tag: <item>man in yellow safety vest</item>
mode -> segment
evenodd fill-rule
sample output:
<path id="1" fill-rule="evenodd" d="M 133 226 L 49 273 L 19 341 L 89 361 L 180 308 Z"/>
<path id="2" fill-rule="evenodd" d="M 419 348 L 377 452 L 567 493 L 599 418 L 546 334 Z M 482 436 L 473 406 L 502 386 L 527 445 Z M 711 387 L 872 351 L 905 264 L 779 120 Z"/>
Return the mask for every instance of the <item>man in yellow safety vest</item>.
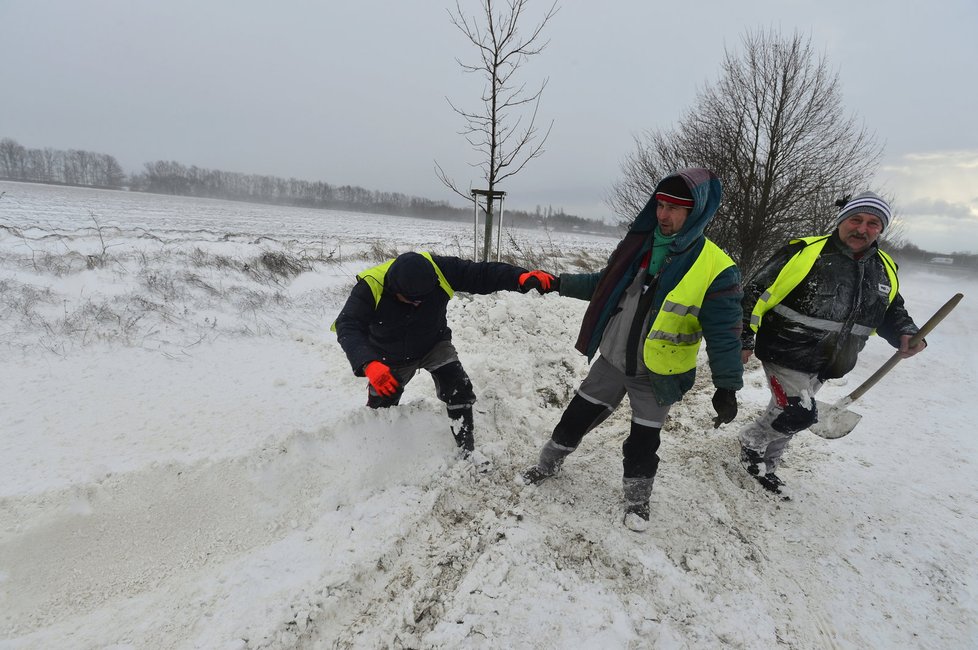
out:
<path id="1" fill-rule="evenodd" d="M 501 262 L 475 262 L 456 257 L 414 252 L 406 252 L 393 259 L 359 273 L 356 284 L 332 328 L 349 360 L 354 374 L 368 378 L 367 407 L 386 408 L 399 404 L 405 386 L 420 368 L 427 370 L 434 380 L 438 397 L 446 405 L 456 443 L 466 457 L 474 450 L 474 426 L 472 406 L 476 399 L 471 382 L 458 357 L 447 320 L 447 306 L 455 291 L 484 294 L 505 290 L 526 292 L 535 288 L 540 294 L 552 290 L 553 276 L 543 271 L 531 271 Z"/>
<path id="2" fill-rule="evenodd" d="M 624 525 L 639 532 L 649 527 L 650 498 L 659 460 L 660 432 L 670 408 L 693 386 L 699 347 L 705 338 L 715 392 L 712 403 L 717 412 L 716 424 L 732 421 L 737 413 L 736 391 L 741 388 L 743 367 L 740 359 L 741 297 L 740 272 L 730 257 L 704 236 L 703 231 L 713 217 L 722 199 L 721 182 L 711 171 L 694 167 L 663 178 L 600 274 L 561 274 L 557 280 L 559 294 L 589 300 L 576 348 L 589 358 L 601 353 L 539 454 L 538 462 L 520 474 L 524 484 L 538 483 L 555 474 L 587 433 L 614 411 L 627 393 L 632 411 L 630 431 L 623 446 Z"/>
<path id="3" fill-rule="evenodd" d="M 795 239 L 775 253 L 745 287 L 742 357 L 745 364 L 753 353 L 762 363 L 772 395 L 767 411 L 740 431 L 741 461 L 747 471 L 767 490 L 786 497 L 785 483 L 775 472 L 792 435 L 817 421 L 815 395 L 826 380 L 845 376 L 853 367 L 870 334 L 878 333 L 907 358 L 925 349 L 925 341 L 911 348 L 908 341 L 918 330 L 903 304 L 895 261 L 878 247 L 877 238 L 890 223 L 891 208 L 883 198 L 872 192 L 864 192 L 849 200 L 840 201 L 841 209 L 836 220 L 837 227 L 831 234 Z"/>

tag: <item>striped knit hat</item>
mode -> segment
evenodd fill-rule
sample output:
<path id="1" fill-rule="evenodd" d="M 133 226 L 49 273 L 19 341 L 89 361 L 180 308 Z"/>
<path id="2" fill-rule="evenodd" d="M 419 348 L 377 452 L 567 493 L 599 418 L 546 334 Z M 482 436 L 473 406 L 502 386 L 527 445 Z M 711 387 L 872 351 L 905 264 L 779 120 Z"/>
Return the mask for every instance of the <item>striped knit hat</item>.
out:
<path id="1" fill-rule="evenodd" d="M 693 195 L 686 181 L 680 175 L 673 175 L 662 180 L 658 185 L 654 194 L 654 199 L 660 201 L 692 209 L 694 205 L 694 200 Z"/>
<path id="2" fill-rule="evenodd" d="M 850 217 L 858 213 L 864 213 L 873 215 L 880 218 L 882 225 L 884 231 L 887 227 L 891 217 L 891 209 L 887 202 L 880 196 L 870 191 L 866 191 L 855 196 L 844 205 L 837 216 L 836 225 L 837 226 Z"/>

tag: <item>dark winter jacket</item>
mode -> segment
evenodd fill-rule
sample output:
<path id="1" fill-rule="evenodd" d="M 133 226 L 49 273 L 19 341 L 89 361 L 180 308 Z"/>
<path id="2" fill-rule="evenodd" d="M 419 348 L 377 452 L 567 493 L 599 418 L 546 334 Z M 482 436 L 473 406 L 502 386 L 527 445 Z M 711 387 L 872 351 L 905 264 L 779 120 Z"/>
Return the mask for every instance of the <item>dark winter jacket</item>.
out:
<path id="1" fill-rule="evenodd" d="M 856 259 L 836 230 L 826 241 L 810 272 L 780 303 L 783 308 L 775 307 L 764 314 L 755 338 L 749 327 L 750 316 L 759 298 L 772 284 L 788 261 L 807 245 L 797 240 L 783 247 L 771 257 L 746 286 L 743 306 L 744 322 L 743 348 L 754 349 L 758 359 L 801 372 L 817 374 L 821 380 L 840 377 L 852 370 L 869 336 L 874 330 L 893 346 L 899 348 L 901 335 L 917 333 L 918 329 L 908 314 L 898 290 L 890 303 L 891 282 L 876 244 Z"/>
<path id="2" fill-rule="evenodd" d="M 417 361 L 432 349 L 438 342 L 451 339 L 451 332 L 446 319 L 449 294 L 441 290 L 432 291 L 417 306 L 399 301 L 386 285 L 378 303 L 365 279 L 359 279 L 334 324 L 338 339 L 356 375 L 363 376 L 363 366 L 373 360 L 379 360 L 389 365 L 405 364 Z M 527 270 L 509 264 L 488 262 L 479 263 L 454 257 L 432 256 L 433 260 L 453 290 L 476 294 L 487 294 L 502 290 L 519 290 L 519 276 Z"/>
<path id="3" fill-rule="evenodd" d="M 583 320 L 576 348 L 590 359 L 597 351 L 609 319 L 618 309 L 625 290 L 634 280 L 644 257 L 651 249 L 657 222 L 655 193 L 636 218 L 600 273 L 584 274 L 561 274 L 559 286 L 559 294 L 591 301 Z M 731 266 L 719 274 L 708 288 L 698 317 L 702 327 L 714 386 L 738 391 L 742 386 L 743 367 L 740 358 L 741 305 L 742 293 L 739 268 Z M 641 333 L 643 338 L 648 335 L 650 325 L 668 293 L 680 283 L 704 248 L 706 241 L 703 231 L 719 207 L 722 191 L 719 180 L 706 169 L 690 169 L 679 173 L 692 190 L 695 206 L 671 246 L 659 274 L 654 280 L 652 300 L 646 311 L 635 316 L 643 321 Z M 675 403 L 694 384 L 694 370 L 673 376 L 650 373 L 657 399 L 662 404 Z M 645 366 L 642 358 L 629 365 Z M 639 353 L 636 348 L 625 352 L 630 355 Z"/>

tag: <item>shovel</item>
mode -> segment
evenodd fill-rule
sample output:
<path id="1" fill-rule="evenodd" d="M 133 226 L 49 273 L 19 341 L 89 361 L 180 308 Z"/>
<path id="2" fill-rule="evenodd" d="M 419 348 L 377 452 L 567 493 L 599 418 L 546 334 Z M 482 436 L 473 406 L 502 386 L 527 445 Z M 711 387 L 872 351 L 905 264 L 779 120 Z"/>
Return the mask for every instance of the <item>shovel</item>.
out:
<path id="1" fill-rule="evenodd" d="M 861 415 L 846 408 L 864 394 L 897 364 L 902 358 L 898 352 L 893 354 L 889 360 L 852 392 L 831 405 L 817 401 L 818 421 L 810 426 L 809 430 L 819 436 L 828 439 L 840 438 L 851 432 L 861 419 Z M 914 346 L 937 326 L 958 303 L 963 298 L 963 294 L 957 293 L 942 306 L 920 329 L 909 341 L 910 348 Z"/>

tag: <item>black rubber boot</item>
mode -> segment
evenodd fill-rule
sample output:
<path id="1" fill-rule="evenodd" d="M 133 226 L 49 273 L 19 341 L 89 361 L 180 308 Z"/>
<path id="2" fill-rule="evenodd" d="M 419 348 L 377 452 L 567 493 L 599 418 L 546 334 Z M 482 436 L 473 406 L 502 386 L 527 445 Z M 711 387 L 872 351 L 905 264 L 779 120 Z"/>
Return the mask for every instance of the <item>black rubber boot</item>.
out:
<path id="1" fill-rule="evenodd" d="M 474 424 L 472 410 L 470 408 L 463 411 L 458 419 L 454 420 L 451 429 L 457 446 L 466 452 L 470 452 L 474 451 Z"/>
<path id="2" fill-rule="evenodd" d="M 625 506 L 624 525 L 635 532 L 643 532 L 649 527 L 650 515 L 650 498 L 653 487 L 654 478 L 623 478 L 623 489 Z"/>

